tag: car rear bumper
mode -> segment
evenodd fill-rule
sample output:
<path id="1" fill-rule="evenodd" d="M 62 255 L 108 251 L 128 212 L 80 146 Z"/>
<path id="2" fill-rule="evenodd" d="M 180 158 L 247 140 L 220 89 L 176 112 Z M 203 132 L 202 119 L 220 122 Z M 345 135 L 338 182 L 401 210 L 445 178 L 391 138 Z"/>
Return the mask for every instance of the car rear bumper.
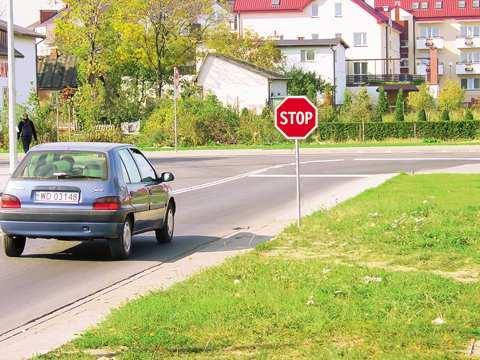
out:
<path id="1" fill-rule="evenodd" d="M 104 223 L 100 222 L 91 223 L 67 222 L 41 222 L 19 221 L 0 221 L 0 226 L 3 232 L 10 235 L 25 236 L 31 238 L 51 238 L 65 240 L 75 240 L 108 239 L 116 238 L 121 231 L 122 227 L 122 223 L 108 222 Z"/>

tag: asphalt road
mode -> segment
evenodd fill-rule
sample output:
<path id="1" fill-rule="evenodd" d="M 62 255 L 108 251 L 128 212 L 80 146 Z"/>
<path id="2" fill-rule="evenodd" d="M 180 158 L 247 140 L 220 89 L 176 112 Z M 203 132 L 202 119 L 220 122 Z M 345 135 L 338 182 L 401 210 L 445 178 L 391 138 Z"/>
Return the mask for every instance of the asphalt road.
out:
<path id="1" fill-rule="evenodd" d="M 273 221 L 277 215 L 289 211 L 295 215 L 295 175 L 294 158 L 289 154 L 260 154 L 254 155 L 239 155 L 161 156 L 151 159 L 158 171 L 173 171 L 177 179 L 173 185 L 177 199 L 176 236 L 174 242 L 166 245 L 157 245 L 152 233 L 136 237 L 131 259 L 123 262 L 110 261 L 107 244 L 101 241 L 85 243 L 44 240 L 29 240 L 23 257 L 13 260 L 0 254 L 0 336 L 32 320 L 117 282 L 160 262 L 168 262 L 187 254 L 202 244 L 220 239 L 235 231 L 241 230 L 245 231 Z M 432 170 L 467 164 L 480 164 L 480 151 L 467 152 L 455 150 L 369 151 L 364 152 L 353 149 L 349 151 L 320 152 L 302 156 L 302 194 L 305 204 L 312 197 L 363 177 L 379 174 Z M 0 170 L 5 171 L 6 163 L 0 161 Z"/>

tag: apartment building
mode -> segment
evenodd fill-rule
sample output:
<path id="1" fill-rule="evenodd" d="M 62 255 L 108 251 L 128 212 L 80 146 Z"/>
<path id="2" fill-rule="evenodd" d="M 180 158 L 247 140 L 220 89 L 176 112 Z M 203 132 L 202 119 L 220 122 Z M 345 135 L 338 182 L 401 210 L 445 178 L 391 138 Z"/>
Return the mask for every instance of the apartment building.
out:
<path id="1" fill-rule="evenodd" d="M 295 50 L 298 51 L 299 67 L 303 67 L 304 63 L 316 61 L 314 52 L 308 49 L 307 42 L 322 39 L 342 39 L 346 46 L 346 82 L 348 87 L 367 86 L 371 95 L 375 96 L 379 85 L 394 82 L 408 83 L 415 80 L 424 81 L 424 76 L 415 77 L 411 71 L 401 71 L 400 37 L 404 32 L 403 26 L 392 19 L 383 9 L 376 9 L 374 0 L 236 0 L 234 6 L 236 30 L 241 34 L 248 30 L 253 31 L 263 37 L 276 39 L 280 41 L 297 40 Z M 304 48 L 302 48 L 301 40 L 306 42 Z"/>
<path id="2" fill-rule="evenodd" d="M 382 11 L 393 18 L 395 12 L 400 14 L 400 20 L 405 22 L 401 38 L 408 39 L 400 44 L 404 50 L 402 54 L 403 63 L 409 65 L 411 71 L 427 76 L 432 84 L 438 83 L 441 87 L 448 77 L 459 82 L 466 91 L 466 103 L 480 97 L 480 0 L 375 0 L 375 7 L 378 11 Z"/>

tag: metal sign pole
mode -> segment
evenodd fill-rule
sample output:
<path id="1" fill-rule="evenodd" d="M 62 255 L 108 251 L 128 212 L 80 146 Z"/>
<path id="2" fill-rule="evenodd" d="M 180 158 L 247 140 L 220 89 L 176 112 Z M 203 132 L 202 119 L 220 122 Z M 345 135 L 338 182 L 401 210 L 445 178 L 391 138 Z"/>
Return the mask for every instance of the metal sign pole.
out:
<path id="1" fill-rule="evenodd" d="M 301 225 L 301 195 L 300 190 L 301 192 L 300 185 L 300 161 L 299 144 L 299 140 L 297 139 L 295 140 L 296 158 L 296 180 L 297 206 L 297 225 L 299 229 Z"/>
<path id="2" fill-rule="evenodd" d="M 16 146 L 17 148 L 16 109 L 15 67 L 14 29 L 13 18 L 13 0 L 9 0 L 7 3 L 8 9 L 8 24 L 7 28 L 8 38 L 8 89 L 9 109 L 8 113 L 9 121 L 8 120 L 9 128 L 9 170 L 10 174 L 13 174 L 18 160 Z"/>

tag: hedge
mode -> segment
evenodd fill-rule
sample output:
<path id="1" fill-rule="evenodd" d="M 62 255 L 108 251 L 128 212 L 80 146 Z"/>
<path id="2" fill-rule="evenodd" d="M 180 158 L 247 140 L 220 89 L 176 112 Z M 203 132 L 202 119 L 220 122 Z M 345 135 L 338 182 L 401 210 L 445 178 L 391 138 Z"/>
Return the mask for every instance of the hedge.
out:
<path id="1" fill-rule="evenodd" d="M 333 141 L 337 142 L 367 140 L 384 140 L 390 138 L 397 138 L 401 139 L 410 138 L 437 139 L 445 140 L 464 139 L 474 139 L 480 127 L 480 121 L 465 121 L 455 122 L 450 121 L 446 122 L 395 122 L 389 123 L 375 122 L 355 123 L 338 123 L 320 122 L 315 136 L 311 138 L 321 141 Z"/>

